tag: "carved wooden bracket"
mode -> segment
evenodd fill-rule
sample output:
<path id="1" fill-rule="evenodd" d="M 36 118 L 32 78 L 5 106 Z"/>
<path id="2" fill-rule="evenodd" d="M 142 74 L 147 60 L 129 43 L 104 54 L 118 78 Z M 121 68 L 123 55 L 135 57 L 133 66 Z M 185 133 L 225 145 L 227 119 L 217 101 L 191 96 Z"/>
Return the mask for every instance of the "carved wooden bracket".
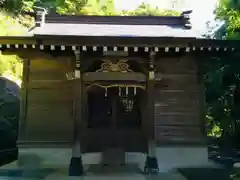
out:
<path id="1" fill-rule="evenodd" d="M 148 78 L 150 80 L 154 80 L 155 78 L 155 72 L 153 71 L 149 71 Z"/>
<path id="2" fill-rule="evenodd" d="M 116 63 L 114 63 L 110 60 L 104 60 L 103 59 L 104 63 L 102 63 L 101 68 L 96 71 L 97 72 L 124 72 L 122 73 L 127 72 L 131 72 L 133 71 L 129 68 L 129 64 L 125 63 L 128 61 L 126 60 L 120 60 Z"/>

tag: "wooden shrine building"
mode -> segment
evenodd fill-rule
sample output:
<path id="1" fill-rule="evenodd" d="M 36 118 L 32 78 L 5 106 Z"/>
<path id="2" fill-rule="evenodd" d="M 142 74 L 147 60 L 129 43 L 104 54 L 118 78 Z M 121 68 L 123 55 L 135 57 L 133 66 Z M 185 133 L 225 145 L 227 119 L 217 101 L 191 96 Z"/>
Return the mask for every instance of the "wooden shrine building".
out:
<path id="1" fill-rule="evenodd" d="M 189 19 L 189 12 L 183 12 L 181 16 L 163 17 L 138 16 L 134 17 L 114 16 L 86 16 L 52 15 L 43 11 L 36 13 L 36 20 L 35 27 L 31 29 L 27 35 L 10 37 L 0 37 L 0 47 L 3 54 L 15 54 L 23 58 L 23 76 L 21 102 L 21 114 L 18 141 L 19 155 L 18 166 L 34 167 L 45 163 L 49 165 L 58 165 L 69 164 L 69 175 L 81 175 L 86 164 L 136 163 L 147 172 L 157 172 L 158 168 L 167 170 L 178 167 L 200 165 L 208 163 L 205 126 L 203 75 L 202 68 L 204 60 L 208 57 L 218 55 L 230 56 L 239 50 L 236 42 L 205 39 L 193 31 Z M 112 154 L 111 158 L 106 158 Z"/>

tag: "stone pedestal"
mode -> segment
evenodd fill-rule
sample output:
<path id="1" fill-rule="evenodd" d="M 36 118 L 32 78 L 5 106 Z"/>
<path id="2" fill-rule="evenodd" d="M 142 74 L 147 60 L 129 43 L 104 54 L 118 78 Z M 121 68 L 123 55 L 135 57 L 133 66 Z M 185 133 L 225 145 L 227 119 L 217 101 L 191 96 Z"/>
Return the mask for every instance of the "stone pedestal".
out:
<path id="1" fill-rule="evenodd" d="M 19 148 L 19 155 L 17 163 L 18 167 L 23 168 L 33 169 L 43 167 L 60 168 L 64 168 L 69 166 L 72 155 L 72 149 L 70 148 Z"/>
<path id="2" fill-rule="evenodd" d="M 158 160 L 159 166 L 159 170 L 163 172 L 168 171 L 175 168 L 186 167 L 193 167 L 208 166 L 211 164 L 210 163 L 208 159 L 208 151 L 207 147 L 191 147 L 183 146 L 185 147 L 178 146 L 180 147 L 177 146 L 173 147 L 157 147 L 156 150 L 156 155 Z"/>
<path id="3" fill-rule="evenodd" d="M 216 166 L 216 164 L 208 160 L 208 151 L 207 147 L 201 147 L 181 146 L 174 146 L 170 147 L 157 147 L 156 150 L 156 155 L 158 162 L 159 171 L 162 172 L 167 172 L 177 168 L 190 167 L 203 167 L 212 166 L 210 167 Z M 146 162 L 146 157 L 144 154 L 140 153 L 126 153 L 126 163 L 137 163 L 142 170 L 144 170 L 145 160 Z"/>
<path id="4" fill-rule="evenodd" d="M 215 166 L 216 164 L 211 163 L 208 159 L 208 152 L 207 147 L 174 147 L 156 147 L 156 156 L 158 160 L 159 172 L 167 172 L 173 169 L 183 167 L 194 167 Z M 19 148 L 19 154 L 18 167 L 23 168 L 37 168 L 42 167 L 49 168 L 47 167 L 56 168 L 64 168 L 68 169 L 72 156 L 72 148 Z M 126 164 L 137 164 L 143 171 L 146 160 L 146 154 L 140 153 L 136 153 L 132 152 L 130 153 L 124 153 L 125 158 L 121 157 L 123 158 Z M 93 164 L 98 164 L 102 163 L 103 157 L 103 153 L 88 153 L 82 155 L 82 161 L 84 166 L 87 170 L 88 165 Z"/>

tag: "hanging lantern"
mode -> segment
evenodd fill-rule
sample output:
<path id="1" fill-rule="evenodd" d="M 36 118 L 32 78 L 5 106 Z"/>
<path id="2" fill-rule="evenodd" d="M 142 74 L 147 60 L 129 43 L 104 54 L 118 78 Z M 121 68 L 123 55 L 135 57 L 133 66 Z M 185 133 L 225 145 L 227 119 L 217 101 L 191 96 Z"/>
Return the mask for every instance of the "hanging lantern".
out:
<path id="1" fill-rule="evenodd" d="M 136 86 L 135 88 L 134 86 L 134 96 L 135 96 L 137 92 L 136 93 L 137 89 Z"/>
<path id="2" fill-rule="evenodd" d="M 128 86 L 126 86 L 126 96 L 128 96 Z"/>
<path id="3" fill-rule="evenodd" d="M 134 102 L 133 100 L 127 99 L 126 98 L 125 104 L 125 108 L 126 112 L 131 112 L 133 110 Z"/>
<path id="4" fill-rule="evenodd" d="M 108 93 L 108 89 L 106 87 L 105 89 L 105 97 L 107 97 Z"/>
<path id="5" fill-rule="evenodd" d="M 119 87 L 119 97 L 121 97 L 121 87 Z"/>

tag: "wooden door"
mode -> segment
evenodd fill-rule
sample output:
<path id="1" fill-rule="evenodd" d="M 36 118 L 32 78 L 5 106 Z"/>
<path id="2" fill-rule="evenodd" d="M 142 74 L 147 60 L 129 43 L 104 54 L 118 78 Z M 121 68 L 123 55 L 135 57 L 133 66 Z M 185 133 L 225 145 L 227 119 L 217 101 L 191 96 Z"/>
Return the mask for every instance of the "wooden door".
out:
<path id="1" fill-rule="evenodd" d="M 116 115 L 114 116 L 115 118 L 115 137 L 116 137 L 115 141 L 119 147 L 123 147 L 127 151 L 133 152 L 138 151 L 143 152 L 145 151 L 147 146 L 147 142 L 146 138 L 144 134 L 143 118 L 142 101 L 143 94 L 139 92 L 139 93 L 133 96 L 126 95 L 122 96 L 116 95 L 115 98 L 115 111 Z"/>
<path id="2" fill-rule="evenodd" d="M 142 124 L 143 118 L 142 117 L 141 100 L 142 94 L 138 94 L 138 95 L 131 98 L 127 96 L 119 96 L 119 88 L 109 88 L 107 94 L 103 88 L 97 88 L 93 91 L 88 93 L 88 99 L 87 132 L 87 136 L 85 141 L 86 151 L 91 152 L 99 152 L 104 151 L 109 148 L 118 148 L 123 149 L 130 152 L 145 152 L 147 148 L 147 143 L 146 139 L 144 135 L 143 122 Z"/>

